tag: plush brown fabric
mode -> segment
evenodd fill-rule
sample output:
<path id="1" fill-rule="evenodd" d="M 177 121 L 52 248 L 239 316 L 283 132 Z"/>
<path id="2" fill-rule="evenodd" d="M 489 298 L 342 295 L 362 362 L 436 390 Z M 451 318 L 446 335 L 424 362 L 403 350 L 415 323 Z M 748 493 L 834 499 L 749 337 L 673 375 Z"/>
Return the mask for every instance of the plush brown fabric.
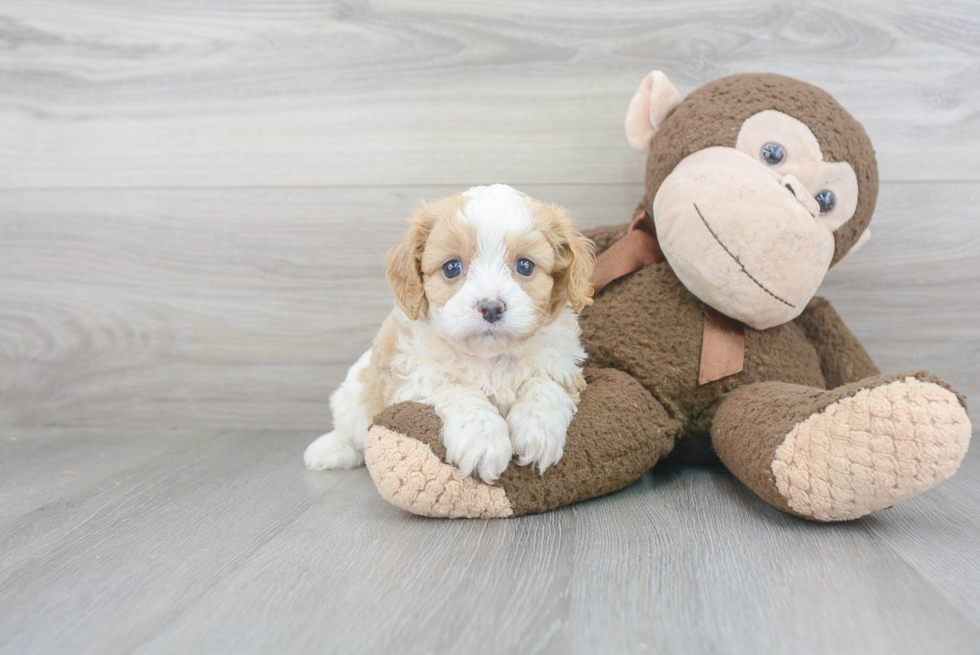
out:
<path id="1" fill-rule="evenodd" d="M 780 111 L 810 126 L 819 143 L 826 162 L 849 162 L 855 172 L 859 188 L 859 200 L 854 216 L 835 232 L 835 253 L 832 264 L 838 262 L 851 248 L 870 222 L 878 191 L 878 172 L 872 144 L 863 127 L 829 93 L 802 81 L 774 74 L 741 74 L 715 80 L 695 90 L 669 115 L 653 138 L 646 170 L 646 194 L 640 206 L 649 211 L 656 193 L 664 179 L 687 155 L 712 146 L 734 147 L 741 124 L 751 116 L 765 110 Z"/>
<path id="2" fill-rule="evenodd" d="M 816 350 L 821 363 L 821 369 L 828 387 L 832 388 L 880 374 L 879 370 L 858 340 L 848 328 L 828 301 L 816 296 L 810 302 L 805 310 L 794 322 L 803 329 L 804 333 Z"/>
<path id="3" fill-rule="evenodd" d="M 524 467 L 510 466 L 501 477 L 500 483 L 504 487 L 516 515 L 544 511 L 614 492 L 633 483 L 670 451 L 680 426 L 634 379 L 618 370 L 586 370 L 588 386 L 582 397 L 577 413 L 568 430 L 564 456 L 560 462 L 541 476 Z"/>
<path id="4" fill-rule="evenodd" d="M 432 407 L 417 402 L 403 402 L 389 407 L 374 417 L 373 424 L 385 427 L 392 431 L 407 435 L 429 446 L 438 458 L 445 460 L 446 450 L 440 439 L 441 422 Z"/>
<path id="5" fill-rule="evenodd" d="M 749 385 L 736 390 L 722 403 L 716 414 L 711 428 L 712 442 L 717 455 L 729 470 L 744 484 L 770 504 L 783 511 L 792 513 L 787 501 L 778 492 L 771 467 L 777 449 L 795 424 L 809 415 L 808 406 L 813 405 L 824 391 L 815 388 L 776 382 Z"/>
<path id="6" fill-rule="evenodd" d="M 719 395 L 744 384 L 768 380 L 781 380 L 826 389 L 818 355 L 799 326 L 789 323 L 764 331 L 746 329 L 744 369 L 739 373 L 704 385 L 698 385 L 704 305 L 683 286 L 666 263 L 652 265 L 612 282 L 580 316 L 584 344 L 592 366 L 625 371 L 637 379 L 665 408 L 670 416 L 683 422 L 686 432 L 695 430 L 694 423 L 716 400 Z"/>
<path id="7" fill-rule="evenodd" d="M 735 390 L 726 397 L 715 414 L 711 430 L 712 441 L 718 457 L 737 478 L 767 502 L 784 511 L 796 514 L 777 489 L 772 467 L 776 451 L 796 425 L 842 399 L 853 396 L 862 390 L 879 387 L 911 377 L 921 381 L 937 384 L 956 393 L 945 382 L 924 370 L 871 377 L 827 391 L 816 388 L 774 381 L 747 385 Z M 958 399 L 963 403 L 962 395 L 957 394 Z"/>
<path id="8" fill-rule="evenodd" d="M 663 408 L 633 379 L 619 371 L 586 369 L 588 386 L 582 397 L 577 413 L 568 431 L 564 455 L 561 461 L 541 475 L 513 461 L 495 485 L 503 488 L 515 516 L 546 511 L 617 491 L 633 483 L 670 451 L 680 425 L 669 418 Z M 445 449 L 439 439 L 439 420 L 432 408 L 416 403 L 402 403 L 388 408 L 374 419 L 374 424 L 411 437 L 429 446 L 438 458 L 445 460 Z"/>

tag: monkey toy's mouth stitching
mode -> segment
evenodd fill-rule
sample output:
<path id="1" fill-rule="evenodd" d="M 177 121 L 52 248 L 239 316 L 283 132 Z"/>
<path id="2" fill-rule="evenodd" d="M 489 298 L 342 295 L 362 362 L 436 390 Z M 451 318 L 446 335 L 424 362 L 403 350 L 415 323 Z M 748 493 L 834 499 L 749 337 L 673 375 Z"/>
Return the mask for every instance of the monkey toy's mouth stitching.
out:
<path id="1" fill-rule="evenodd" d="M 767 288 L 750 273 L 746 270 L 745 266 L 739 261 L 738 257 L 731 252 L 720 239 L 708 223 L 700 211 L 695 203 L 694 208 L 706 228 L 715 240 L 740 268 L 744 274 L 765 292 L 775 299 L 795 310 L 795 306 L 774 293 Z"/>

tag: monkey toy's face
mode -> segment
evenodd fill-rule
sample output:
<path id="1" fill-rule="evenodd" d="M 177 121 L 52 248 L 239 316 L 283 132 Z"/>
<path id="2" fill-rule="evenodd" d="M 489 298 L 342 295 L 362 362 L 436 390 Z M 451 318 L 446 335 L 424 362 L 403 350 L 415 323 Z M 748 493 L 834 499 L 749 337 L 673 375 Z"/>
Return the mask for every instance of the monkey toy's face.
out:
<path id="1" fill-rule="evenodd" d="M 818 137 L 807 123 L 779 109 L 781 87 L 773 89 L 770 78 L 819 90 L 803 83 L 775 76 L 737 76 L 739 91 L 755 101 L 736 103 L 734 111 L 716 111 L 729 96 L 727 91 L 705 98 L 706 86 L 683 102 L 662 73 L 652 73 L 635 96 L 627 120 L 627 133 L 634 146 L 650 147 L 646 207 L 654 218 L 660 247 L 679 280 L 705 304 L 758 330 L 788 322 L 800 314 L 817 290 L 829 268 L 859 241 L 870 215 L 866 205 L 855 237 L 854 229 L 840 230 L 852 221 L 859 208 L 860 187 L 857 173 L 849 161 L 827 156 Z M 701 142 L 690 144 L 691 134 L 701 136 Z M 868 168 L 867 156 L 862 158 L 861 167 Z M 775 102 L 766 102 L 766 97 L 776 95 Z M 705 126 L 690 121 L 710 121 Z"/>
<path id="2" fill-rule="evenodd" d="M 733 318 L 765 328 L 783 323 L 799 315 L 819 287 L 834 255 L 833 231 L 853 215 L 858 199 L 857 179 L 847 162 L 825 163 L 817 139 L 803 122 L 771 109 L 754 115 L 742 124 L 735 147 L 712 146 L 685 157 L 662 183 L 652 202 L 661 249 L 681 281 L 707 304 Z"/>

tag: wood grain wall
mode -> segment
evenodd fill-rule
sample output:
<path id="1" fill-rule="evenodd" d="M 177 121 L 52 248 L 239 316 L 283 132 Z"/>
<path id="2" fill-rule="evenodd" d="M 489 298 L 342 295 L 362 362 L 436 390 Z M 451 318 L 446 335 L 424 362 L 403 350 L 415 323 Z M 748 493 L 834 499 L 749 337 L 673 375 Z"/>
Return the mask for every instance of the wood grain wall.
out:
<path id="1" fill-rule="evenodd" d="M 239 2 L 51 0 L 0 4 L 0 425 L 155 425 L 324 429 L 330 422 L 325 400 L 391 308 L 380 262 L 415 202 L 497 180 L 566 206 L 586 226 L 626 221 L 641 192 L 643 157 L 628 149 L 621 127 L 627 102 L 646 71 L 660 67 L 684 94 L 711 79 L 734 72 L 773 71 L 804 78 L 832 92 L 867 128 L 877 148 L 883 183 L 871 241 L 859 255 L 828 277 L 824 290 L 885 371 L 927 367 L 975 397 L 980 391 L 980 5 L 974 2 L 536 2 Z"/>

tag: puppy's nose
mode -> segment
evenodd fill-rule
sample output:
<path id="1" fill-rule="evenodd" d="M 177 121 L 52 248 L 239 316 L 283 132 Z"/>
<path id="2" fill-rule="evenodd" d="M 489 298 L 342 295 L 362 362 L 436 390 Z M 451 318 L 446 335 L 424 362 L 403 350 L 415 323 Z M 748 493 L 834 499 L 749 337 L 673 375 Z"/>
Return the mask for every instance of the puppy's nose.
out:
<path id="1" fill-rule="evenodd" d="M 484 320 L 490 323 L 494 323 L 501 318 L 505 308 L 504 304 L 497 300 L 482 299 L 478 304 L 478 309 L 482 315 Z"/>

